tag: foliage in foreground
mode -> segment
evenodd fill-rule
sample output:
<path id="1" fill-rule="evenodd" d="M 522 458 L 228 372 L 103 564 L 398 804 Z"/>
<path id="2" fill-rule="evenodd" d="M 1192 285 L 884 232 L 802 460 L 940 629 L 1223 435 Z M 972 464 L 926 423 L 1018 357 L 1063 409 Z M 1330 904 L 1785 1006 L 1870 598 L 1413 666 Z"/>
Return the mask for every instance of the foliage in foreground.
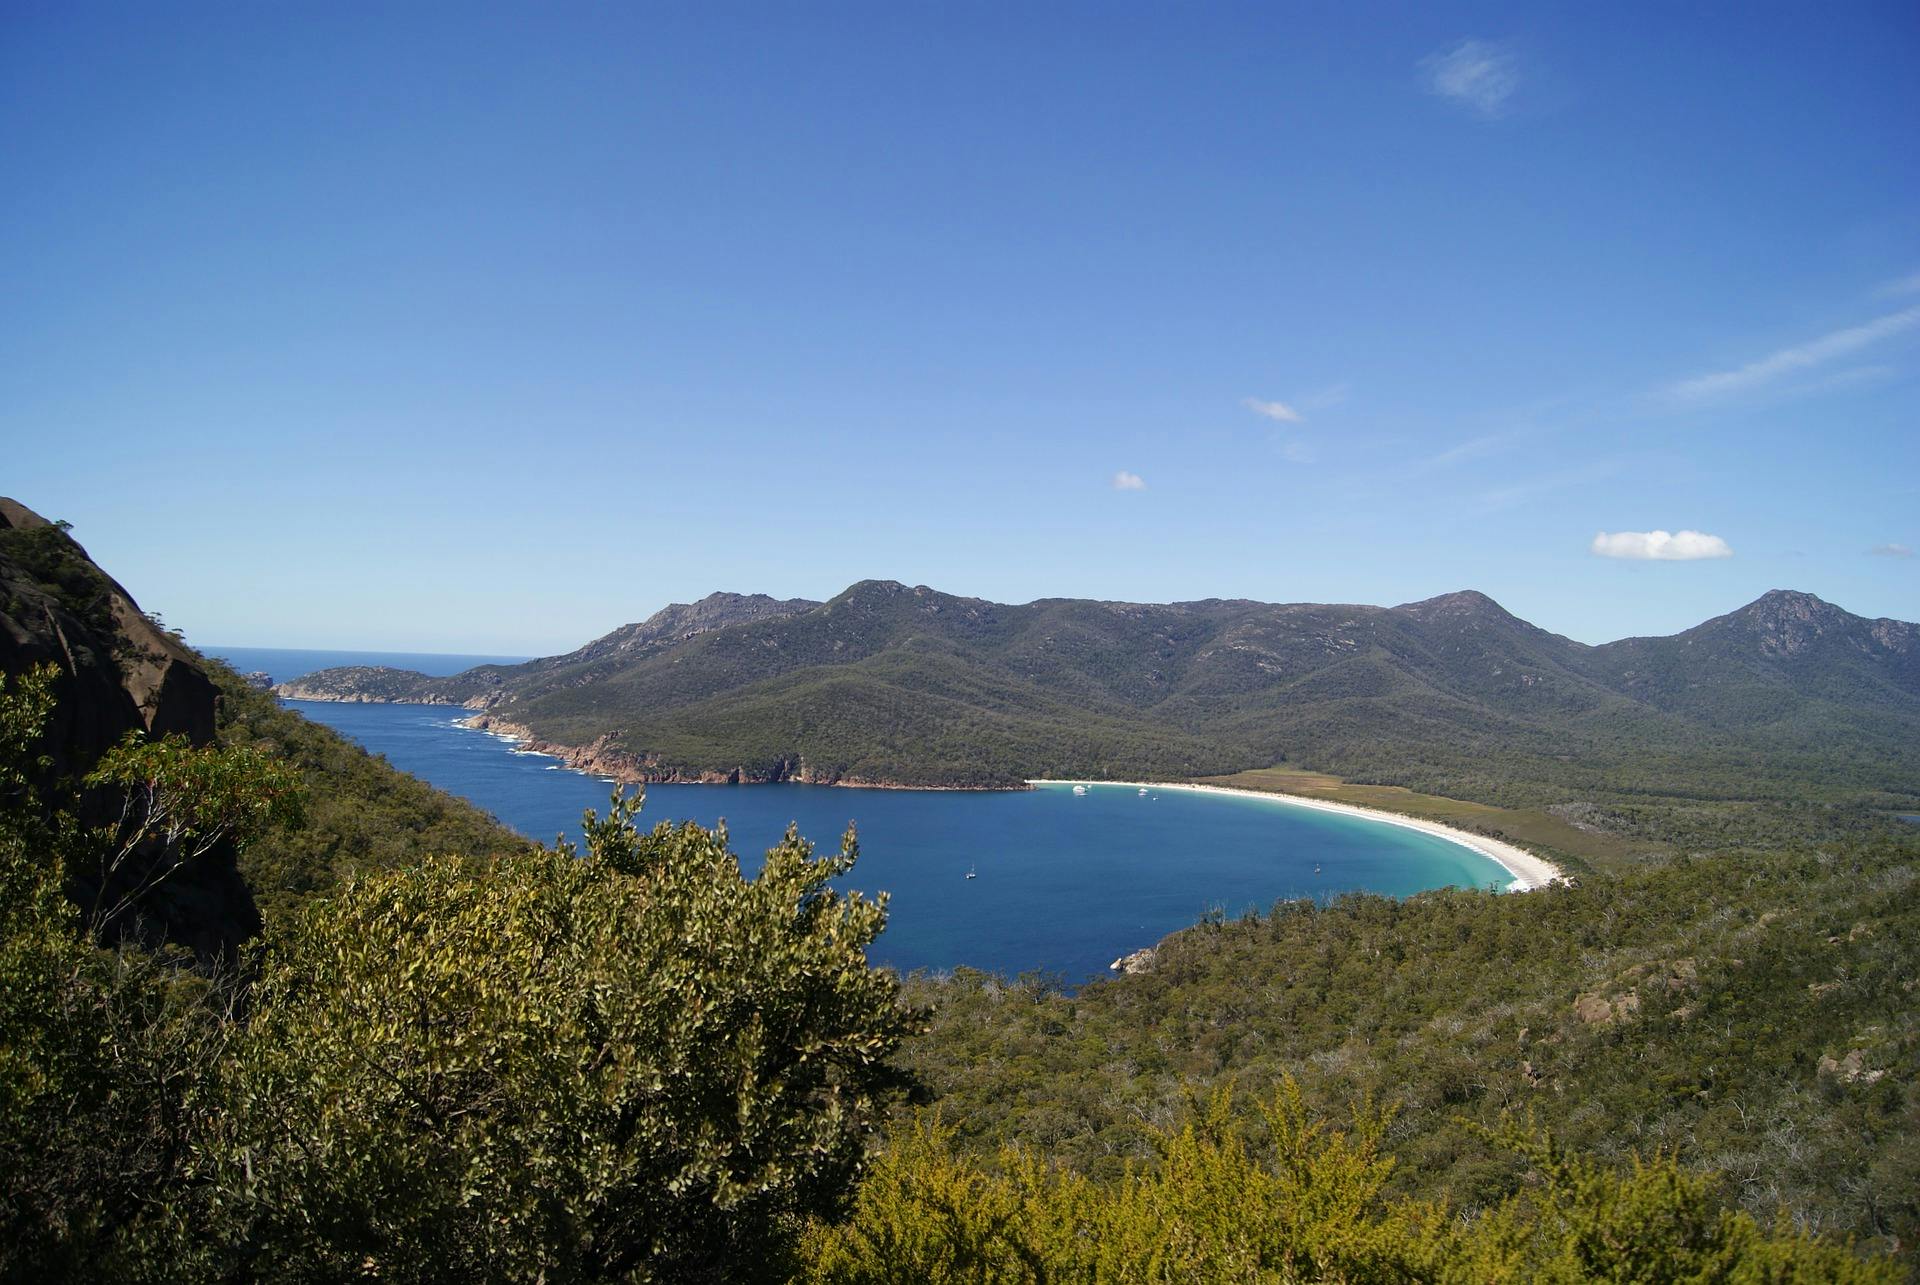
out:
<path id="1" fill-rule="evenodd" d="M 1385 1113 L 1362 1108 L 1344 1132 L 1316 1124 L 1291 1077 L 1252 1116 L 1234 1116 L 1224 1094 L 1182 1131 L 1151 1134 L 1151 1155 L 1103 1183 L 1014 1148 L 992 1161 L 959 1155 L 939 1127 L 907 1128 L 860 1183 L 878 1117 L 900 1085 L 891 1056 L 919 1020 L 892 978 L 864 961 L 885 909 L 828 887 L 855 859 L 851 843 L 823 859 L 791 833 L 748 881 L 721 833 L 683 825 L 639 831 L 635 799 L 587 821 L 585 852 L 536 850 L 484 865 L 447 857 L 347 878 L 274 922 L 240 977 L 194 973 L 134 949 L 97 950 L 62 890 L 62 861 L 117 833 L 76 828 L 57 799 L 34 798 L 29 742 L 48 711 L 46 684 L 0 693 L 0 1280 L 832 1280 L 1892 1280 L 1892 1267 L 1722 1209 L 1706 1181 L 1661 1158 L 1622 1171 L 1509 1129 L 1531 1183 L 1471 1222 L 1394 1189 Z M 168 768 L 96 774 L 92 787 L 186 795 L 146 800 L 152 815 L 188 818 L 155 839 L 191 860 L 203 828 L 277 815 L 244 777 L 196 799 L 244 758 L 176 745 L 117 761 Z"/>
<path id="2" fill-rule="evenodd" d="M 185 1141 L 177 1108 L 203 1064 L 204 1040 L 213 1029 L 197 999 L 204 985 L 142 950 L 95 950 L 86 921 L 68 898 L 61 849 L 89 850 L 71 816 L 49 809 L 34 785 L 49 767 L 34 743 L 53 706 L 51 673 L 36 671 L 0 692 L 0 1277 L 24 1280 L 127 1276 L 143 1249 L 161 1238 L 153 1193 L 184 1182 Z M 99 843 L 120 841 L 123 832 L 96 835 Z"/>
<path id="3" fill-rule="evenodd" d="M 48 712 L 47 687 L 0 694 L 0 1173 L 0 1279 L 726 1279 L 778 1278 L 799 1220 L 841 1208 L 897 1076 L 888 1059 L 918 1016 L 900 1004 L 895 978 L 866 966 L 864 949 L 884 924 L 884 907 L 828 888 L 855 860 L 852 843 L 824 858 L 790 834 L 748 881 L 721 833 L 690 826 L 637 829 L 638 799 L 617 799 L 607 818 L 588 817 L 586 851 L 538 850 L 480 869 L 453 857 L 354 878 L 273 925 L 241 977 L 197 975 L 137 950 L 96 950 L 62 891 L 62 857 L 98 840 L 29 787 L 27 743 Z M 132 773 L 137 790 L 204 782 L 233 761 L 227 750 L 167 747 L 172 776 Z M 177 817 L 191 800 L 177 796 L 155 806 Z M 168 840 L 196 850 L 194 826 Z"/>
<path id="4" fill-rule="evenodd" d="M 1383 1149 L 1391 1114 L 1362 1105 L 1347 1130 L 1313 1119 L 1297 1083 L 1287 1080 L 1249 1116 L 1231 1112 L 1229 1093 L 1216 1093 L 1204 1113 L 1177 1132 L 1155 1133 L 1156 1162 L 1102 1185 L 1019 1148 L 1006 1148 L 990 1163 L 954 1151 L 951 1131 L 923 1118 L 898 1136 L 865 1182 L 852 1218 L 842 1227 L 815 1226 L 804 1245 L 807 1275 L 832 1285 L 1070 1282 L 1442 1282 L 1733 1281 L 1866 1283 L 1899 1280 L 1896 1268 L 1785 1228 L 1768 1232 L 1746 1214 L 1720 1208 L 1706 1181 L 1660 1156 L 1618 1173 L 1566 1153 L 1518 1126 L 1503 1127 L 1498 1138 L 1532 1166 L 1533 1187 L 1469 1221 L 1443 1206 L 1388 1195 L 1393 1159 Z"/>
<path id="5" fill-rule="evenodd" d="M 913 1023 L 890 975 L 866 967 L 863 950 L 884 923 L 882 906 L 826 889 L 855 859 L 850 839 L 839 855 L 818 858 L 793 834 L 770 852 L 758 878 L 745 881 L 723 835 L 688 824 L 637 832 L 631 799 L 589 827 L 585 859 L 561 850 L 507 859 L 479 878 L 446 861 L 371 877 L 308 909 L 264 953 L 253 1016 L 221 1068 L 219 1096 L 226 1108 L 210 1143 L 217 1189 L 237 1244 L 265 1254 L 278 1275 L 326 1279 L 366 1272 L 396 1278 L 742 1279 L 778 1260 L 790 1216 L 833 1213 L 862 1161 L 870 1127 L 896 1079 L 885 1060 Z"/>

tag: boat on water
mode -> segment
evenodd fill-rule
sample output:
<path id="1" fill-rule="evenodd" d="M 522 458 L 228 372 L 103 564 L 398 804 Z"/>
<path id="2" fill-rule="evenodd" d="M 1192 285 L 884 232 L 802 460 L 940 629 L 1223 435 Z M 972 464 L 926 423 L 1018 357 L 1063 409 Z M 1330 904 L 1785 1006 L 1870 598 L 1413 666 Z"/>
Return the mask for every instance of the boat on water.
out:
<path id="1" fill-rule="evenodd" d="M 1073 785 L 1072 792 L 1077 796 L 1082 796 L 1088 793 L 1086 785 Z"/>
<path id="2" fill-rule="evenodd" d="M 1138 791 L 1138 795 L 1141 797 L 1146 797 L 1149 792 L 1147 788 L 1141 787 Z"/>
<path id="3" fill-rule="evenodd" d="M 969 870 L 964 877 L 968 880 L 974 880 L 977 876 L 977 871 L 971 864 Z"/>

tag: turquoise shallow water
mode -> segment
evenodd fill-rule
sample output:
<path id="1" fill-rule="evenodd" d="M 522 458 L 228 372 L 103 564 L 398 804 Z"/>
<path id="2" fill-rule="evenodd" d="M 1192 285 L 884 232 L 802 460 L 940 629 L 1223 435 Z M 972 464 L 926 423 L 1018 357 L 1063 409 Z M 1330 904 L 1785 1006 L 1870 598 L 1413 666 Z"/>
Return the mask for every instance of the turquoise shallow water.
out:
<path id="1" fill-rule="evenodd" d="M 1066 786 L 988 793 L 854 789 L 797 785 L 747 786 L 656 785 L 648 788 L 644 818 L 727 823 L 748 870 L 791 822 L 822 847 L 834 845 L 849 822 L 857 823 L 863 855 L 846 886 L 892 893 L 890 926 L 872 951 L 876 958 L 905 970 L 965 965 L 1010 974 L 1039 969 L 1075 983 L 1104 972 L 1111 961 L 1219 909 L 1230 915 L 1282 899 L 1361 889 L 1401 896 L 1442 885 L 1506 885 L 1510 877 L 1497 864 L 1459 845 L 1404 828 L 1252 798 L 1099 786 L 1078 797 Z M 334 727 L 402 768 L 485 808 L 520 831 L 541 839 L 576 832 L 583 808 L 604 808 L 611 784 L 556 767 L 549 757 L 518 753 L 499 738 L 455 726 L 463 711 L 443 707 L 287 702 L 304 715 Z M 245 649 L 209 650 L 283 678 L 297 675 L 246 660 L 261 654 Z M 371 663 L 363 659 L 332 659 L 326 664 Z"/>

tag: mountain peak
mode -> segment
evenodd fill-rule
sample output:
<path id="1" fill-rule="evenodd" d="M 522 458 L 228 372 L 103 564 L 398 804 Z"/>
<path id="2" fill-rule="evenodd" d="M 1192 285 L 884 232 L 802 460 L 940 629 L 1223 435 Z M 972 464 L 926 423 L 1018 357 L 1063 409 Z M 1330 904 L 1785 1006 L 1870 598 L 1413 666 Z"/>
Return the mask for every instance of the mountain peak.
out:
<path id="1" fill-rule="evenodd" d="M 1810 593 L 1795 590 L 1775 589 L 1767 592 L 1751 603 L 1729 614 L 1728 619 L 1738 619 L 1761 629 L 1775 630 L 1793 625 L 1826 625 L 1858 619 L 1846 611 Z"/>
<path id="2" fill-rule="evenodd" d="M 1489 617 L 1510 619 L 1514 617 L 1485 593 L 1469 589 L 1444 594 L 1424 600 L 1399 605 L 1391 609 L 1423 620 L 1450 617 Z"/>
<path id="3" fill-rule="evenodd" d="M 923 584 L 910 586 L 899 581 L 888 579 L 865 579 L 852 584 L 831 602 L 836 603 L 856 603 L 875 604 L 903 598 L 911 598 L 923 604 L 940 604 L 979 601 L 948 594 Z"/>
<path id="4" fill-rule="evenodd" d="M 1775 589 L 1768 591 L 1748 606 L 1747 610 L 1762 608 L 1817 611 L 1843 611 L 1832 604 L 1808 592 L 1786 589 Z"/>
<path id="5" fill-rule="evenodd" d="M 1688 632 L 1697 635 L 1711 631 L 1724 634 L 1731 630 L 1755 640 L 1763 654 L 1787 657 L 1798 655 L 1829 634 L 1843 633 L 1864 622 L 1843 609 L 1803 591 L 1779 589 L 1769 591 L 1746 606 Z"/>
<path id="6" fill-rule="evenodd" d="M 810 599 L 779 600 L 765 594 L 744 594 L 722 591 L 709 594 L 693 603 L 670 603 L 642 621 L 624 625 L 565 656 L 535 663 L 542 665 L 598 660 L 619 654 L 681 642 L 700 634 L 735 625 L 797 614 L 821 605 Z"/>

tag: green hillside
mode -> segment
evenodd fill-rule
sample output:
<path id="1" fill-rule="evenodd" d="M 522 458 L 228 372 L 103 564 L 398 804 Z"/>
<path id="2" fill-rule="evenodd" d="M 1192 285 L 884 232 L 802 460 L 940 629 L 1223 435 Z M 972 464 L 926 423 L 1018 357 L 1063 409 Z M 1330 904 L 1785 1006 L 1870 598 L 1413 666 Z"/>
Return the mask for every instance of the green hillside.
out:
<path id="1" fill-rule="evenodd" d="M 1920 902 L 1913 894 L 1920 835 L 1903 842 L 1788 855 L 1736 852 L 1509 898 L 1446 890 L 1403 900 L 1349 895 L 1331 906 L 1282 902 L 1266 914 L 1201 925 L 1162 942 L 1148 971 L 1066 994 L 1043 978 L 998 979 L 971 972 L 915 981 L 909 995 L 934 1010 L 933 1027 L 906 1050 L 963 1152 L 982 1154 L 1016 1143 L 1104 1181 L 1153 1156 L 1152 1132 L 1220 1086 L 1259 1100 L 1289 1076 L 1330 1116 L 1366 1098 L 1397 1105 L 1394 1190 L 1475 1210 L 1503 1201 L 1528 1180 L 1530 1165 L 1483 1133 L 1513 1114 L 1612 1164 L 1664 1150 L 1716 1178 L 1723 1196 L 1765 1221 L 1785 1207 L 1802 1226 L 1912 1246 L 1920 1232 L 1920 1026 L 1912 966 L 1920 954 Z"/>
<path id="2" fill-rule="evenodd" d="M 558 745 L 590 745 L 636 779 L 797 779 L 956 786 L 1014 786 L 1031 777 L 1213 777 L 1283 764 L 1504 807 L 1580 809 L 1627 835 L 1698 846 L 1850 831 L 1920 800 L 1920 628 L 1897 621 L 1866 621 L 1807 595 L 1779 592 L 1679 636 L 1586 646 L 1536 628 L 1470 591 L 1394 608 L 1211 600 L 1160 606 L 1053 599 L 1013 607 L 869 580 L 822 604 L 764 602 L 745 619 L 734 595 L 660 613 L 678 627 L 631 626 L 570 655 L 445 679 L 323 671 L 281 689 L 297 695 L 455 700 Z"/>

